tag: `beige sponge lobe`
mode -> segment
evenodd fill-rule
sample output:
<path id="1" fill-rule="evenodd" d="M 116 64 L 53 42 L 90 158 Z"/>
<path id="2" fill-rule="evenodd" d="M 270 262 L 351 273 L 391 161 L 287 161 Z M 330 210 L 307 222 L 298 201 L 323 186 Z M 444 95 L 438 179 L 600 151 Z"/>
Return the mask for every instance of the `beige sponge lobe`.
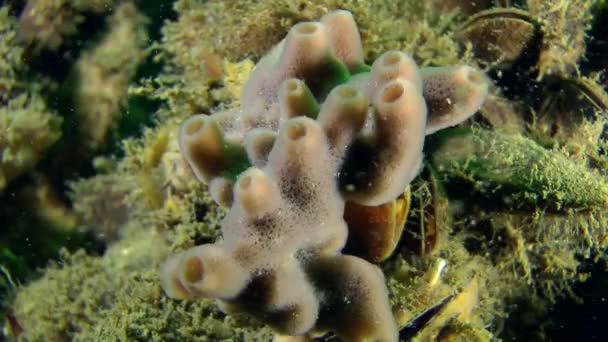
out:
<path id="1" fill-rule="evenodd" d="M 277 134 L 272 130 L 264 128 L 257 128 L 249 131 L 245 137 L 244 143 L 246 152 L 249 159 L 253 165 L 260 168 L 266 165 L 271 150 L 275 142 Z"/>
<path id="2" fill-rule="evenodd" d="M 421 72 L 423 80 L 424 96 L 427 102 L 429 112 L 426 133 L 431 134 L 438 130 L 453 126 L 467 119 L 480 109 L 488 93 L 489 83 L 488 78 L 478 70 L 468 66 L 456 66 L 454 67 L 435 67 L 423 68 Z"/>
<path id="3" fill-rule="evenodd" d="M 347 67 L 349 71 L 354 72 L 364 67 L 364 55 L 362 43 L 359 37 L 357 25 L 351 13 L 344 10 L 337 10 L 329 13 L 321 18 L 321 22 L 327 29 L 331 43 L 331 49 L 335 56 Z"/>
<path id="4" fill-rule="evenodd" d="M 314 71 L 324 59 L 328 57 L 330 53 L 330 46 L 329 35 L 324 25 L 318 22 L 302 22 L 295 25 L 289 32 L 287 36 L 283 53 L 278 66 L 281 73 L 285 75 L 291 75 L 302 78 L 307 72 Z M 284 75 L 281 80 L 285 78 Z"/>
<path id="5" fill-rule="evenodd" d="M 207 297 L 223 299 L 229 299 L 235 297 L 247 284 L 249 275 L 222 247 L 214 245 L 202 245 L 173 256 L 160 266 L 161 282 L 168 296 L 178 299 L 193 297 Z"/>
<path id="6" fill-rule="evenodd" d="M 233 125 L 228 130 L 225 120 L 220 116 L 194 115 L 188 119 L 182 124 L 178 138 L 181 151 L 196 177 L 202 182 L 208 183 L 214 178 L 233 170 L 238 170 L 247 159 L 245 148 L 240 143 L 241 136 L 231 137 L 230 134 L 233 130 Z"/>
<path id="7" fill-rule="evenodd" d="M 294 335 L 301 335 L 311 330 L 317 322 L 319 307 L 319 300 L 316 293 L 303 269 L 295 265 L 290 265 L 290 263 L 286 263 L 277 268 L 277 281 L 269 300 L 269 304 L 273 310 L 282 310 L 288 312 L 292 315 L 293 319 L 277 322 L 277 325 L 281 327 L 280 331 Z M 298 262 L 291 259 L 291 263 Z"/>
<path id="8" fill-rule="evenodd" d="M 231 206 L 233 202 L 233 195 L 232 182 L 227 179 L 222 177 L 218 177 L 211 180 L 209 183 L 208 191 L 213 200 L 220 205 L 227 207 Z"/>
<path id="9" fill-rule="evenodd" d="M 186 159 L 191 166 L 196 176 L 200 181 L 207 182 L 221 170 L 226 167 L 226 162 L 223 152 L 223 139 L 221 130 L 211 117 L 203 115 L 194 115 L 182 124 L 179 136 L 180 143 L 180 147 Z"/>
<path id="10" fill-rule="evenodd" d="M 351 143 L 357 133 L 361 131 L 365 123 L 368 108 L 368 104 L 362 92 L 351 86 L 347 85 L 341 85 L 332 90 L 324 103 L 318 119 L 319 123 L 323 128 L 326 135 L 334 157 L 338 159 L 343 158 L 347 148 Z"/>
<path id="11" fill-rule="evenodd" d="M 325 258 L 314 264 L 307 270 L 314 282 L 320 284 L 321 295 L 334 304 L 320 313 L 318 325 L 318 329 L 335 331 L 344 341 L 362 342 L 367 341 L 398 341 L 398 327 L 392 316 L 390 305 L 384 298 L 389 295 L 384 286 L 384 277 L 381 271 L 375 266 L 359 258 L 345 255 L 332 258 Z"/>
<path id="12" fill-rule="evenodd" d="M 291 78 L 282 82 L 279 91 L 279 99 L 281 115 L 285 119 L 287 119 L 299 116 L 307 116 L 312 118 L 316 117 L 319 110 L 319 105 L 308 87 L 302 80 Z"/>
<path id="13" fill-rule="evenodd" d="M 404 188 L 417 174 L 421 166 L 422 151 L 425 134 L 426 120 L 426 104 L 418 88 L 407 80 L 397 79 L 384 84 L 376 93 L 374 97 L 374 134 L 363 142 L 349 157 L 354 159 L 361 158 L 361 155 L 369 155 L 370 159 L 363 165 L 358 166 L 361 171 L 348 178 L 342 189 L 347 199 L 363 205 L 373 206 L 385 203 L 397 197 Z"/>
<path id="14" fill-rule="evenodd" d="M 179 268 L 180 264 L 181 254 L 177 254 L 172 256 L 161 264 L 159 268 L 160 282 L 163 289 L 166 295 L 175 299 L 186 299 L 191 297 L 191 293 L 184 286 L 179 279 L 179 274 L 181 271 Z"/>
<path id="15" fill-rule="evenodd" d="M 289 32 L 285 40 L 279 44 L 271 54 L 263 58 L 253 71 L 249 79 L 244 86 L 241 96 L 241 103 L 245 106 L 255 103 L 258 99 L 263 98 L 266 106 L 277 101 L 278 89 L 281 83 L 288 78 L 297 78 L 308 81 L 312 80 L 314 75 L 325 65 L 325 61 L 332 56 L 328 32 L 325 26 L 318 22 L 303 22 L 294 26 Z"/>
<path id="16" fill-rule="evenodd" d="M 368 96 L 372 96 L 375 91 L 380 88 L 386 83 L 397 78 L 407 80 L 409 81 L 420 90 L 422 89 L 422 79 L 418 67 L 413 59 L 404 53 L 399 51 L 388 51 L 383 54 L 372 64 L 368 92 Z"/>
<path id="17" fill-rule="evenodd" d="M 278 208 L 280 199 L 279 191 L 274 181 L 267 176 L 264 172 L 256 168 L 250 168 L 239 176 L 234 188 L 234 196 L 239 205 L 249 218 L 253 219 L 262 217 L 272 212 Z M 264 198 L 264 201 L 259 201 L 258 198 Z"/>

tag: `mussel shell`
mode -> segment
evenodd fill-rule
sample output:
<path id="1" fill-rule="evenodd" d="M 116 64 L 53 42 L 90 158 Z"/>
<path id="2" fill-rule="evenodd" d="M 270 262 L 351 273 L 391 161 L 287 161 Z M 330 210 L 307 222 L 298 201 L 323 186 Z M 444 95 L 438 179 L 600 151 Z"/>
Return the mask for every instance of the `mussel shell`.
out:
<path id="1" fill-rule="evenodd" d="M 469 19 L 456 34 L 455 38 L 463 43 L 471 42 L 473 54 L 480 63 L 491 67 L 500 68 L 507 67 L 520 58 L 526 49 L 539 33 L 539 26 L 530 14 L 524 11 L 511 8 L 496 8 L 480 12 Z"/>
<path id="2" fill-rule="evenodd" d="M 394 200 L 379 206 L 365 206 L 352 202 L 346 202 L 344 214 L 344 218 L 348 225 L 349 231 L 349 235 L 345 251 L 346 253 L 357 255 L 373 262 L 381 262 L 387 259 L 394 251 L 401 237 L 405 221 L 408 215 L 411 195 L 409 185 L 402 194 Z"/>
<path id="3" fill-rule="evenodd" d="M 567 139 L 582 135 L 578 130 L 578 126 L 580 126 L 584 119 L 593 122 L 597 120 L 600 113 L 608 113 L 608 96 L 601 86 L 591 79 L 582 77 L 580 78 L 556 78 L 548 78 L 543 91 L 543 100 L 537 115 L 536 125 L 536 129 L 545 132 L 550 135 L 555 136 L 563 135 Z"/>
<path id="4" fill-rule="evenodd" d="M 566 79 L 562 80 L 562 86 L 576 94 L 577 99 L 581 101 L 583 105 L 588 105 L 593 107 L 598 110 L 605 112 L 608 112 L 608 96 L 601 85 L 590 79 L 586 78 L 577 78 L 575 79 Z"/>
<path id="5" fill-rule="evenodd" d="M 467 0 L 430 0 L 430 4 L 434 9 L 445 10 L 449 11 L 452 10 L 457 9 L 463 13 L 468 14 L 472 14 L 484 9 L 490 8 L 493 1 L 489 0 L 479 0 L 475 1 Z"/>
<path id="6" fill-rule="evenodd" d="M 410 251 L 420 256 L 427 256 L 435 253 L 438 249 L 443 238 L 449 230 L 450 224 L 450 218 L 447 197 L 438 179 L 430 167 L 426 167 L 419 178 L 412 186 L 412 203 L 410 209 L 409 216 L 405 224 L 402 240 L 403 245 Z"/>

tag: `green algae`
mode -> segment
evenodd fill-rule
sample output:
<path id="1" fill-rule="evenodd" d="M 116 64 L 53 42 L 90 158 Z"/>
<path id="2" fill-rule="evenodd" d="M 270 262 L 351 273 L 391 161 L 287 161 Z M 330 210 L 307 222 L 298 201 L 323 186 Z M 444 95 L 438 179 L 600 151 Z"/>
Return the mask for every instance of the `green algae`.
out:
<path id="1" fill-rule="evenodd" d="M 27 340 L 66 340 L 81 341 L 100 340 L 167 341 L 174 340 L 210 341 L 227 340 L 236 335 L 251 336 L 268 336 L 268 330 L 254 328 L 254 324 L 245 325 L 246 320 L 228 319 L 215 308 L 215 304 L 210 301 L 200 301 L 189 303 L 175 303 L 164 296 L 157 278 L 155 265 L 167 254 L 168 245 L 159 237 L 142 239 L 141 232 L 125 239 L 108 250 L 103 257 L 88 256 L 82 250 L 72 255 L 64 254 L 61 265 L 51 265 L 41 279 L 33 282 L 18 293 L 15 301 L 16 317 L 26 329 Z"/>
<path id="2" fill-rule="evenodd" d="M 481 129 L 473 129 L 466 131 L 453 131 L 439 137 L 438 147 L 432 154 L 431 161 L 439 171 L 447 176 L 460 178 L 471 182 L 478 191 L 496 197 L 495 192 L 502 196 L 503 201 L 515 204 L 523 204 L 560 210 L 565 208 L 580 209 L 600 208 L 605 210 L 608 206 L 608 185 L 603 177 L 598 173 L 588 169 L 553 151 L 547 150 L 530 139 L 522 136 Z"/>
<path id="3" fill-rule="evenodd" d="M 259 341 L 267 340 L 270 332 L 245 317 L 229 318 L 219 311 L 213 301 L 198 301 L 178 303 L 168 298 L 163 294 L 157 274 L 157 266 L 173 248 L 184 248 L 183 244 L 192 245 L 193 241 L 212 238 L 204 235 L 205 230 L 213 232 L 217 230 L 218 218 L 212 210 L 195 223 L 182 223 L 175 226 L 174 219 L 159 212 L 155 225 L 159 232 L 168 227 L 161 222 L 172 226 L 174 237 L 169 240 L 145 226 L 147 218 L 139 216 L 122 227 L 121 239 L 110 247 L 102 256 L 88 255 L 82 250 L 72 254 L 64 250 L 60 263 L 52 263 L 41 278 L 20 289 L 13 305 L 17 319 L 27 329 L 23 336 L 28 340 L 52 339 L 82 341 L 105 339 L 123 339 L 141 341 L 178 341 L 182 340 L 205 341 L 229 340 L 236 336 Z M 187 196 L 198 202 L 206 198 L 205 206 L 211 206 L 209 198 L 199 193 Z"/>
<path id="4" fill-rule="evenodd" d="M 49 147 L 59 139 L 61 119 L 49 111 L 38 94 L 31 94 L 23 93 L 7 101 L 0 109 L 0 157 L 0 190 L 4 189 L 10 181 L 25 172 L 31 170 Z"/>
<path id="5" fill-rule="evenodd" d="M 578 73 L 578 63 L 585 53 L 585 38 L 586 32 L 590 27 L 592 17 L 591 12 L 595 1 L 579 0 L 562 0 L 554 2 L 534 0 L 528 0 L 527 4 L 528 10 L 538 17 L 543 33 L 542 47 L 537 66 L 539 79 L 552 75 L 572 75 Z"/>

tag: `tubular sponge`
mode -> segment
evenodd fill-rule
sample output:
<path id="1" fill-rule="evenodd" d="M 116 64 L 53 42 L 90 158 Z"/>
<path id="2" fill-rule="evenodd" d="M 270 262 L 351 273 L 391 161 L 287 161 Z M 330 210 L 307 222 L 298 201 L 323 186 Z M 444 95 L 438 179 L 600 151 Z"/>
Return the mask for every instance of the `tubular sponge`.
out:
<path id="1" fill-rule="evenodd" d="M 231 208 L 222 223 L 223 240 L 219 243 L 199 246 L 171 257 L 160 268 L 161 283 L 167 295 L 177 299 L 200 297 L 214 298 L 226 313 L 245 312 L 256 316 L 285 336 L 305 335 L 313 331 L 332 331 L 345 341 L 398 341 L 398 329 L 393 317 L 382 272 L 363 258 L 341 254 L 349 235 L 344 217 L 346 200 L 368 206 L 381 205 L 398 197 L 421 169 L 424 135 L 467 119 L 479 108 L 487 92 L 487 79 L 478 71 L 469 67 L 419 68 L 411 57 L 399 51 L 388 51 L 369 67 L 363 61 L 363 50 L 355 21 L 348 11 L 335 11 L 326 15 L 318 22 L 299 23 L 291 29 L 286 38 L 258 63 L 242 90 L 240 110 L 193 116 L 183 123 L 179 136 L 180 149 L 199 180 L 207 184 L 214 201 Z"/>

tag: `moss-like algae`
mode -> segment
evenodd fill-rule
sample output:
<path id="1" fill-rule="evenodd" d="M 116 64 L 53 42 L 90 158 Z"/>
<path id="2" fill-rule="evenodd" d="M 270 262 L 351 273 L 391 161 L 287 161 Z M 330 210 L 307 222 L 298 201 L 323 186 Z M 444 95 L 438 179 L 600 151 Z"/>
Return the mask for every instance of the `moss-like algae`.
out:
<path id="1" fill-rule="evenodd" d="M 476 189 L 491 196 L 497 196 L 492 193 L 502 192 L 502 200 L 507 204 L 524 204 L 555 209 L 572 208 L 577 209 L 608 208 L 608 184 L 600 174 L 573 162 L 559 153 L 545 149 L 532 140 L 523 136 L 480 129 L 472 129 L 464 131 L 452 131 L 445 135 L 438 137 L 440 147 L 434 151 L 431 158 L 433 163 L 442 173 L 471 181 Z"/>
<path id="2" fill-rule="evenodd" d="M 93 13 L 98 14 L 108 13 L 118 1 L 108 0 L 28 0 L 19 20 L 19 37 L 36 51 L 39 52 L 44 49 L 57 50 L 65 41 L 70 36 L 75 35 L 78 31 L 78 27 L 84 20 L 85 15 Z"/>
<path id="3" fill-rule="evenodd" d="M 578 68 L 577 64 L 585 52 L 585 38 L 586 32 L 590 27 L 592 17 L 591 10 L 595 1 L 581 0 L 566 0 L 552 1 L 530 0 L 526 2 L 530 11 L 536 15 L 541 23 L 543 37 L 542 47 L 537 67 L 539 79 L 549 75 L 572 75 L 578 73 Z"/>
<path id="4" fill-rule="evenodd" d="M 60 125 L 61 121 L 57 116 L 50 112 L 38 94 L 31 94 L 23 93 L 8 101 L 5 106 L 0 106 L 0 190 L 4 189 L 11 180 L 25 172 L 31 170 L 47 149 L 60 138 Z"/>
<path id="5" fill-rule="evenodd" d="M 111 128 L 117 124 L 122 108 L 125 104 L 128 86 L 144 56 L 143 47 L 148 38 L 145 28 L 145 19 L 132 3 L 127 2 L 116 7 L 113 13 L 107 20 L 109 30 L 98 44 L 91 49 L 83 53 L 76 63 L 73 70 L 76 81 L 75 101 L 75 107 L 79 123 L 78 128 L 83 142 L 90 150 L 97 150 L 106 141 L 106 137 Z"/>
<path id="6" fill-rule="evenodd" d="M 61 119 L 49 109 L 41 95 L 39 87 L 29 85 L 24 79 L 25 66 L 20 63 L 23 57 L 23 50 L 16 42 L 15 20 L 10 16 L 9 7 L 5 6 L 0 8 L 0 170 L 0 192 L 16 177 L 32 169 L 38 160 L 40 160 L 48 148 L 60 138 Z"/>
<path id="7" fill-rule="evenodd" d="M 16 317 L 26 329 L 25 335 L 29 341 L 48 340 L 65 340 L 80 341 L 103 340 L 162 341 L 174 340 L 209 341 L 229 340 L 237 336 L 247 336 L 246 341 L 267 340 L 270 331 L 258 327 L 241 318 L 228 318 L 217 310 L 213 301 L 200 301 L 189 303 L 177 303 L 164 296 L 156 275 L 156 265 L 168 252 L 168 244 L 159 236 L 142 236 L 146 231 L 132 226 L 133 233 L 108 250 L 103 257 L 90 256 L 81 251 L 71 255 L 64 254 L 61 265 L 50 265 L 44 276 L 19 292 L 15 301 Z"/>

